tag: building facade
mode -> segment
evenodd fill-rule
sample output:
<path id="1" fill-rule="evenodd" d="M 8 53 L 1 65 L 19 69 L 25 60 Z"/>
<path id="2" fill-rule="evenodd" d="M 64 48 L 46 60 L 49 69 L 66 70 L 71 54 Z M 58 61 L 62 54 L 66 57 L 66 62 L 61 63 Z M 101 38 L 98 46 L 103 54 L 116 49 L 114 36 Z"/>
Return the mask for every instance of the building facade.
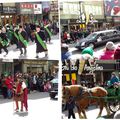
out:
<path id="1" fill-rule="evenodd" d="M 49 72 L 50 70 L 51 74 L 52 74 L 56 73 L 58 70 L 58 61 L 54 60 L 56 61 L 51 61 L 37 60 L 14 60 L 14 70 L 15 74 L 17 72 L 28 73 L 29 72 L 38 73 Z"/>
<path id="2" fill-rule="evenodd" d="M 87 1 L 71 2 L 61 2 L 60 5 L 60 12 L 61 24 L 61 28 L 65 28 L 64 27 L 68 30 L 69 30 L 74 26 L 75 29 L 84 28 L 86 28 L 88 23 L 94 24 L 95 29 L 96 28 L 99 27 L 102 23 L 104 19 L 104 2 L 102 1 L 97 1 L 89 0 L 91 1 Z M 91 20 L 90 16 L 92 13 L 93 17 Z"/>

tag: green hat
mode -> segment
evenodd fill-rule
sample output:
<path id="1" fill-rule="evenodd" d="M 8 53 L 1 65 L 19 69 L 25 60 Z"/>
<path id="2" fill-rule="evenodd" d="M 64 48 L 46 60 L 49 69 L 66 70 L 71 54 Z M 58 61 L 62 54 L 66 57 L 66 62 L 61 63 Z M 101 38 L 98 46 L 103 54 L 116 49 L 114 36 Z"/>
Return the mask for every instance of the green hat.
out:
<path id="1" fill-rule="evenodd" d="M 85 48 L 82 52 L 82 54 L 88 54 L 92 56 L 93 56 L 93 48 L 89 47 Z"/>
<path id="2" fill-rule="evenodd" d="M 4 76 L 6 77 L 10 74 L 8 72 L 4 72 Z"/>

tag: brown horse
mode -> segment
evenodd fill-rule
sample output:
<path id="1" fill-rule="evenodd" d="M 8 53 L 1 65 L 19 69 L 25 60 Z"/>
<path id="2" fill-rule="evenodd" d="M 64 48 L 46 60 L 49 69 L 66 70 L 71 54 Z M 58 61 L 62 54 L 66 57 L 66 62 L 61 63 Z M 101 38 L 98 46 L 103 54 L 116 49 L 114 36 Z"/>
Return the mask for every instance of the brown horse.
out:
<path id="1" fill-rule="evenodd" d="M 98 117 L 100 117 L 102 113 L 103 108 L 105 107 L 108 115 L 110 115 L 110 112 L 108 108 L 107 107 L 104 97 L 108 96 L 107 95 L 107 91 L 104 88 L 100 87 L 96 87 L 89 89 L 85 87 L 83 87 L 80 85 L 71 85 L 69 86 L 64 86 L 62 92 L 63 96 L 62 97 L 64 102 L 67 102 L 70 96 L 73 96 L 75 100 L 77 106 L 77 110 L 79 115 L 79 118 L 83 118 L 87 119 L 86 112 L 85 114 L 85 109 L 91 104 L 93 103 L 100 106 L 100 111 L 98 115 Z M 83 113 L 83 116 L 80 114 Z"/>

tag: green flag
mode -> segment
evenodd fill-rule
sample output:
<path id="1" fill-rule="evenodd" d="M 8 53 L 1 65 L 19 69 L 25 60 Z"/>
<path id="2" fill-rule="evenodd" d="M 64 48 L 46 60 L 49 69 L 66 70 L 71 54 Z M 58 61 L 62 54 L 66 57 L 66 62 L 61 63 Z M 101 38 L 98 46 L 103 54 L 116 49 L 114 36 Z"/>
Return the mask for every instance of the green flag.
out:
<path id="1" fill-rule="evenodd" d="M 52 34 L 51 32 L 48 28 L 48 25 L 47 25 L 43 28 L 45 28 L 51 38 Z"/>
<path id="2" fill-rule="evenodd" d="M 27 39 L 26 41 L 20 33 L 17 35 L 19 35 L 19 39 L 26 47 L 28 44 Z"/>
<path id="3" fill-rule="evenodd" d="M 39 43 L 41 44 L 44 49 L 47 49 L 47 46 L 46 45 L 38 34 L 35 32 L 35 34 Z"/>

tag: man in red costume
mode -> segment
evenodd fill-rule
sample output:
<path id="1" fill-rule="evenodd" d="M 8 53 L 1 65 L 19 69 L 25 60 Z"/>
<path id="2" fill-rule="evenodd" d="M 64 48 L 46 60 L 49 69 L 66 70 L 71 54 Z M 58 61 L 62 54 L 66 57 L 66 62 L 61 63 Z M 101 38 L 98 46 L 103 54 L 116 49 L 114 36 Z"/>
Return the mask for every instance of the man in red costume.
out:
<path id="1" fill-rule="evenodd" d="M 19 109 L 18 101 L 22 102 L 21 103 L 21 113 L 23 110 L 23 106 L 24 106 L 26 111 L 28 111 L 28 106 L 27 102 L 28 96 L 27 98 L 28 91 L 25 83 L 22 77 L 23 76 L 18 76 L 16 79 L 15 85 L 14 88 L 14 99 L 16 104 L 16 108 L 15 111 L 18 111 Z"/>

